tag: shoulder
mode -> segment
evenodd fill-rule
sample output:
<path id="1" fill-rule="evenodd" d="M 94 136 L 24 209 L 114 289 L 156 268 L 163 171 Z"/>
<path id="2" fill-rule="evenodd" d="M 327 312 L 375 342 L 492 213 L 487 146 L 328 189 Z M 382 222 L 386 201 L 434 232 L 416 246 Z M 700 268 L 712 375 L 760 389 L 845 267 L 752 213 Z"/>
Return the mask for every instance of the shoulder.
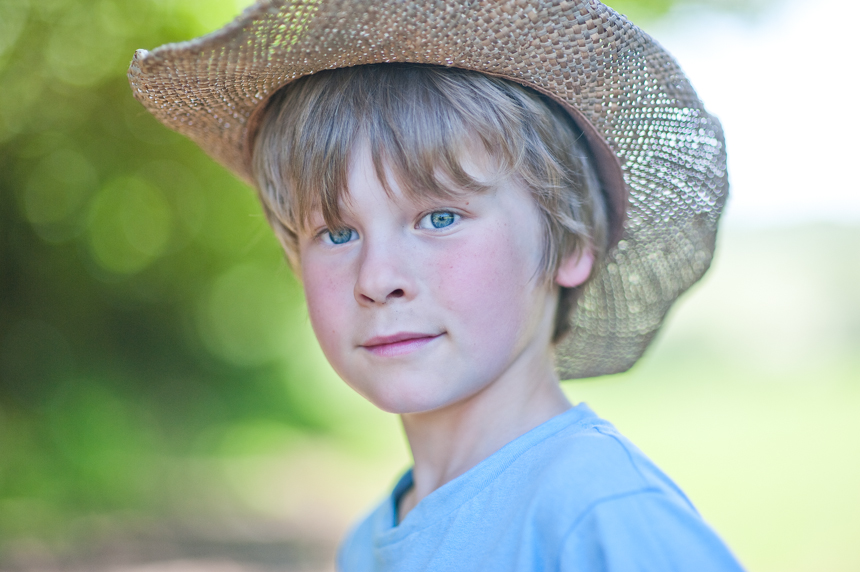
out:
<path id="1" fill-rule="evenodd" d="M 591 414 L 577 423 L 564 428 L 529 451 L 522 460 L 528 471 L 535 496 L 549 498 L 559 508 L 560 501 L 564 506 L 567 515 L 581 514 L 595 504 L 611 498 L 643 492 L 657 492 L 695 513 L 693 506 L 679 488 L 649 459 L 634 445 L 616 430 L 611 423 Z"/>
<path id="2" fill-rule="evenodd" d="M 725 545 L 701 517 L 678 486 L 635 446 L 608 422 L 595 416 L 589 416 L 579 423 L 566 427 L 531 450 L 523 461 L 529 468 L 531 502 L 539 519 L 542 536 L 552 537 L 559 547 L 560 569 L 581 571 L 602 570 L 668 570 L 739 571 L 740 567 Z"/>
<path id="3" fill-rule="evenodd" d="M 725 544 L 698 514 L 673 500 L 659 490 L 648 490 L 602 499 L 581 516 L 564 537 L 560 553 L 558 569 L 562 571 L 644 571 L 695 570 L 701 572 L 741 572 L 742 568 Z"/>

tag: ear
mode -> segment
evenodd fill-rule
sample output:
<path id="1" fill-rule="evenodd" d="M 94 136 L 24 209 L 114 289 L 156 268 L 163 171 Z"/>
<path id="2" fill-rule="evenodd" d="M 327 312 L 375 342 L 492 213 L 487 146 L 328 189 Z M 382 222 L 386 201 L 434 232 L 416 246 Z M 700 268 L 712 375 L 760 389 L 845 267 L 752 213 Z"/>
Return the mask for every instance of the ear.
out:
<path id="1" fill-rule="evenodd" d="M 591 248 L 587 248 L 579 249 L 563 258 L 559 267 L 555 278 L 555 282 L 562 287 L 571 288 L 581 285 L 587 280 L 592 270 L 594 262 L 594 255 Z"/>

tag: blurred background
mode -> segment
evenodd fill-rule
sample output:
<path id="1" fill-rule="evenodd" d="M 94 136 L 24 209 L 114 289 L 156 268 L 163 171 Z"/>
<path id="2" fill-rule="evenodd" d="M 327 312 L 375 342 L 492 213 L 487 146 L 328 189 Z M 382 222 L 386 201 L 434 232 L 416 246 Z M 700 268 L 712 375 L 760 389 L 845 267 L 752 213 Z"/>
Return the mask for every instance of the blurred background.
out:
<path id="1" fill-rule="evenodd" d="M 386 492 L 410 461 L 398 421 L 363 402 L 330 372 L 313 338 L 298 287 L 250 191 L 186 140 L 159 125 L 133 98 L 124 74 L 133 50 L 191 38 L 221 27 L 249 3 L 238 0 L 0 0 L 0 571 L 107 570 L 129 572 L 332 570 L 334 549 L 347 527 Z M 609 0 L 675 54 L 712 112 L 722 118 L 727 134 L 733 191 L 712 270 L 674 310 L 655 345 L 631 372 L 599 380 L 565 384 L 572 401 L 584 401 L 613 422 L 675 479 L 751 571 L 860 571 L 860 193 L 853 163 L 858 151 L 857 79 L 853 28 L 860 11 L 852 0 L 712 0 L 695 4 L 673 0 Z"/>

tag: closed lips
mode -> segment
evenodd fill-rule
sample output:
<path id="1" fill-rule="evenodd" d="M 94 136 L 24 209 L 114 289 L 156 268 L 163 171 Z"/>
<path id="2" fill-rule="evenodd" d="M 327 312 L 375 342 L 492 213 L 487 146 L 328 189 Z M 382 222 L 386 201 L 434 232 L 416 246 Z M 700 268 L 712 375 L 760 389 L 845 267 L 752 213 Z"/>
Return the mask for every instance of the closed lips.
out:
<path id="1" fill-rule="evenodd" d="M 388 336 L 377 336 L 366 341 L 360 346 L 375 354 L 384 356 L 405 354 L 418 349 L 430 342 L 441 336 L 443 334 L 433 334 L 406 332 L 403 332 Z"/>

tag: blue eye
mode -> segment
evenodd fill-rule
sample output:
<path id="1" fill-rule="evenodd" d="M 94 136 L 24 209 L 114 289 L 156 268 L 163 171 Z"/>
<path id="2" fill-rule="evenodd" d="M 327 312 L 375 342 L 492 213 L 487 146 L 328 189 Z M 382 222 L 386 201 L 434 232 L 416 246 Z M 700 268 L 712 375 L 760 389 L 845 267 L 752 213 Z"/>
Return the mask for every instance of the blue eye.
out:
<path id="1" fill-rule="evenodd" d="M 343 228 L 342 229 L 330 230 L 325 231 L 324 235 L 327 236 L 330 242 L 336 245 L 344 244 L 350 241 L 356 233 L 353 229 Z"/>
<path id="2" fill-rule="evenodd" d="M 425 216 L 425 217 L 433 228 L 438 229 L 444 228 L 453 224 L 460 215 L 447 211 L 436 211 Z"/>

